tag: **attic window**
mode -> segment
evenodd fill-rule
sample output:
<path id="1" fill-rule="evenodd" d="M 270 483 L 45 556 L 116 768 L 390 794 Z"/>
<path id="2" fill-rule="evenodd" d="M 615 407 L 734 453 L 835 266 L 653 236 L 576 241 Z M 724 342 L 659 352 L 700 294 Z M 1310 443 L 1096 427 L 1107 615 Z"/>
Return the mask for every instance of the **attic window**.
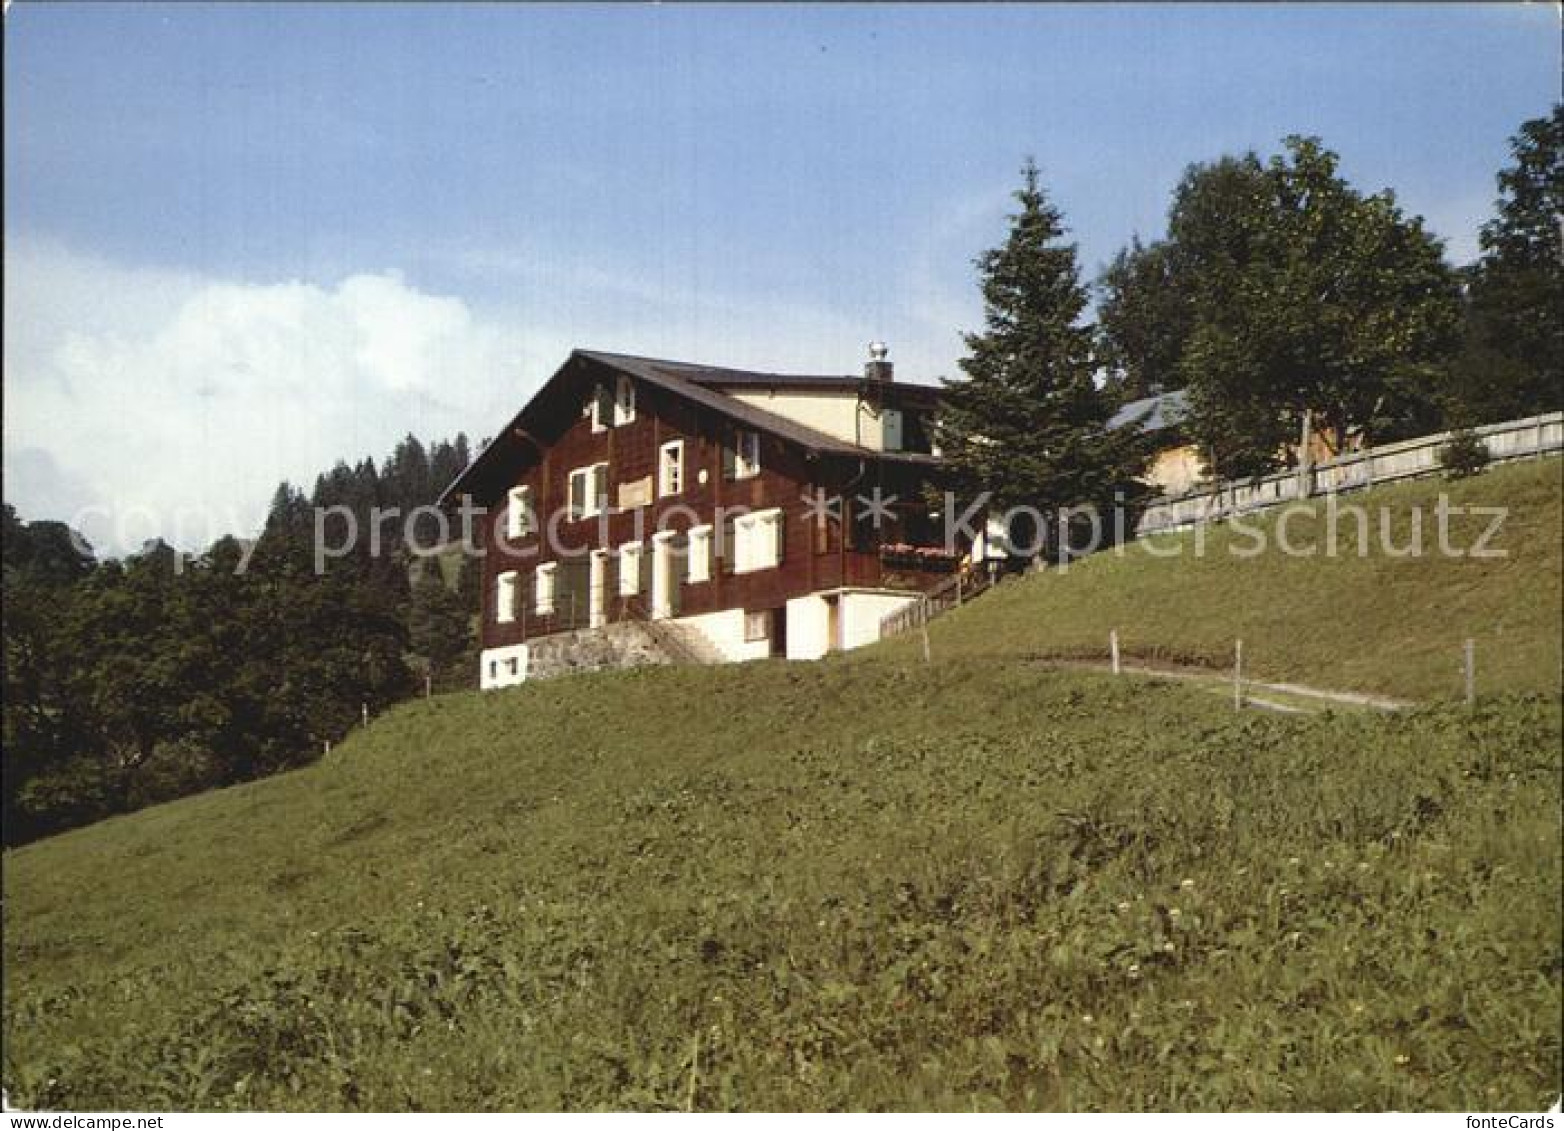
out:
<path id="1" fill-rule="evenodd" d="M 591 430 L 595 433 L 607 430 L 615 419 L 616 409 L 615 397 L 612 389 L 605 385 L 600 384 L 594 387 L 590 405 Z"/>
<path id="2" fill-rule="evenodd" d="M 760 468 L 760 448 L 758 431 L 741 431 L 736 434 L 733 447 L 724 449 L 724 475 L 726 479 L 733 480 L 747 479 L 758 475 Z"/>
<path id="3" fill-rule="evenodd" d="M 636 392 L 634 384 L 629 377 L 621 376 L 617 379 L 613 415 L 613 424 L 617 427 L 633 422 L 636 414 Z"/>

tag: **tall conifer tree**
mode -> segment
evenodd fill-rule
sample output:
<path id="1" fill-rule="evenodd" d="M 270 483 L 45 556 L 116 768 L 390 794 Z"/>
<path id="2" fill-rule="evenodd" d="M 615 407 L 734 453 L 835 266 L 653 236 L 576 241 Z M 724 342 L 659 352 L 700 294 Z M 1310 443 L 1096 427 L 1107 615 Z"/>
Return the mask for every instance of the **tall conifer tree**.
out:
<path id="1" fill-rule="evenodd" d="M 985 309 L 985 329 L 965 336 L 969 355 L 960 362 L 965 377 L 946 381 L 938 431 L 950 482 L 964 507 L 982 492 L 989 492 L 995 508 L 1031 507 L 1043 514 L 1051 530 L 1061 509 L 1092 505 L 1111 508 L 1116 490 L 1126 489 L 1139 463 L 1133 431 L 1107 432 L 1112 405 L 1094 381 L 1093 329 L 1080 321 L 1088 297 L 1079 277 L 1075 244 L 1066 242 L 1061 212 L 1046 197 L 1035 162 L 1028 160 L 1022 169 L 1023 185 L 1014 195 L 1020 206 L 1004 244 L 977 257 Z M 1036 545 L 1034 532 L 1011 530 L 1016 541 Z"/>

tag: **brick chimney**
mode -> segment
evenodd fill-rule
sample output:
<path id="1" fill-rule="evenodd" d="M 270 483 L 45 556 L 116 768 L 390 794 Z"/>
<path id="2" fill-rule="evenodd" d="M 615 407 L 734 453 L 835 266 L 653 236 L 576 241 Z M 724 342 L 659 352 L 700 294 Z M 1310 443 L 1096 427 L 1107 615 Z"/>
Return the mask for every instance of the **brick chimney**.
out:
<path id="1" fill-rule="evenodd" d="M 888 347 L 882 342 L 875 341 L 869 345 L 870 360 L 864 366 L 864 378 L 869 381 L 888 383 L 893 380 L 893 363 L 887 359 Z"/>

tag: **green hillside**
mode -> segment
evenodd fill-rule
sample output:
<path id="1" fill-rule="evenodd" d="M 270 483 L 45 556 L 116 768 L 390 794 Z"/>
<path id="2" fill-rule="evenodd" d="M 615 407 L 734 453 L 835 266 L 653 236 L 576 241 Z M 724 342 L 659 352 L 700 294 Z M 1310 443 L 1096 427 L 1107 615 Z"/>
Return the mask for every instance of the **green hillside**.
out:
<path id="1" fill-rule="evenodd" d="M 1004 587 L 936 625 L 932 665 L 902 642 L 827 662 L 614 672 L 403 705 L 308 769 L 117 818 L 5 854 L 3 1083 L 13 1103 L 60 1108 L 1321 1108 L 1519 1110 L 1547 1107 L 1561 1090 L 1560 709 L 1557 683 L 1558 463 L 1498 470 L 1457 489 L 1512 497 L 1529 551 L 1459 583 L 1431 571 L 1422 587 L 1506 632 L 1479 705 L 1289 716 L 1250 712 L 1178 682 L 1052 670 L 1029 654 L 1088 645 L 1103 607 L 1069 613 L 1066 586 L 1141 608 L 1103 580 L 1112 571 L 1150 590 L 1164 654 L 1217 659 L 1224 631 L 1197 623 L 1224 588 L 1188 566 L 1187 634 L 1160 608 L 1174 589 L 1133 554 Z M 1470 631 L 1454 613 L 1417 619 L 1399 647 L 1375 642 L 1370 613 L 1392 627 L 1385 578 L 1356 565 L 1324 604 L 1306 572 L 1233 618 L 1265 658 L 1263 624 L 1294 648 L 1268 670 L 1326 685 L 1434 695 L 1443 640 Z M 1284 635 L 1288 608 L 1301 623 L 1330 614 L 1340 657 L 1326 651 L 1326 628 Z M 1375 667 L 1367 653 L 1428 658 Z M 1422 674 L 1374 682 L 1379 669 Z"/>
<path id="2" fill-rule="evenodd" d="M 1464 481 L 1431 479 L 1340 497 L 1334 554 L 1331 550 L 1328 503 L 1316 499 L 1285 526 L 1289 546 L 1317 551 L 1311 556 L 1290 556 L 1277 550 L 1277 510 L 1246 520 L 1252 535 L 1223 524 L 1162 536 L 1008 584 L 931 626 L 932 646 L 944 656 L 1103 656 L 1110 630 L 1118 629 L 1125 656 L 1230 668 L 1236 639 L 1243 640 L 1246 670 L 1259 677 L 1430 700 L 1460 696 L 1463 640 L 1476 641 L 1479 690 L 1521 689 L 1558 693 L 1564 658 L 1564 546 L 1561 542 L 1564 466 L 1553 458 L 1500 467 Z M 1504 520 L 1482 550 L 1503 552 L 1503 558 L 1469 556 L 1494 518 L 1489 513 L 1451 513 L 1446 544 L 1465 556 L 1441 554 L 1436 509 L 1443 494 L 1451 507 L 1505 508 Z M 1413 523 L 1422 523 L 1422 555 L 1386 554 L 1386 529 L 1392 551 L 1413 546 Z M 1367 538 L 1362 539 L 1348 507 L 1364 508 Z M 903 638 L 885 649 L 907 655 L 921 646 Z M 1251 553 L 1263 536 L 1265 552 Z"/>

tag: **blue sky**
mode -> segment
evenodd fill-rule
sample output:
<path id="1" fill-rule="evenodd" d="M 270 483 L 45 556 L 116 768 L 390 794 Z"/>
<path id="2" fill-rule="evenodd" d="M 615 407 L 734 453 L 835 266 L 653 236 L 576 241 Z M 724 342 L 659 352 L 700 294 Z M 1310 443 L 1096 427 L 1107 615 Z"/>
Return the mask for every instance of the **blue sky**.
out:
<path id="1" fill-rule="evenodd" d="M 971 257 L 1000 239 L 1021 158 L 1035 155 L 1091 274 L 1133 234 L 1158 235 L 1171 188 L 1187 163 L 1249 148 L 1271 153 L 1287 133 L 1321 134 L 1360 188 L 1390 188 L 1447 241 L 1452 260 L 1470 259 L 1515 127 L 1560 97 L 1558 6 L 813 6 L 15 5 L 6 14 L 6 495 L 28 516 L 179 506 L 224 525 L 252 526 L 278 478 L 306 478 L 336 457 L 381 453 L 402 433 L 487 435 L 576 344 L 774 369 L 852 371 L 871 337 L 888 340 L 900 375 L 926 381 L 955 371 L 963 331 L 980 322 Z M 97 539 L 117 545 L 132 535 L 97 517 Z M 150 525 L 189 544 L 206 536 L 169 527 L 165 516 Z"/>

